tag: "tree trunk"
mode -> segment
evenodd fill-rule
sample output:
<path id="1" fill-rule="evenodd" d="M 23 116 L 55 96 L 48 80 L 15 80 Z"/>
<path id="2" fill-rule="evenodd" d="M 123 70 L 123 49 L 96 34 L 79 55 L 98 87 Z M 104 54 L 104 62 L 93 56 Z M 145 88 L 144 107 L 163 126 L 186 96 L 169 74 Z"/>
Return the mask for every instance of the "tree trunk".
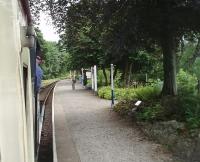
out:
<path id="1" fill-rule="evenodd" d="M 132 67 L 133 63 L 130 63 L 129 67 L 129 71 L 127 84 L 128 88 L 130 86 L 132 73 Z"/>
<path id="2" fill-rule="evenodd" d="M 103 73 L 105 80 L 105 86 L 109 85 L 108 84 L 108 80 L 105 68 L 106 67 L 102 66 Z"/>
<path id="3" fill-rule="evenodd" d="M 128 78 L 129 64 L 127 60 L 126 62 L 124 72 L 124 87 L 127 87 L 128 83 Z"/>
<path id="4" fill-rule="evenodd" d="M 176 62 L 175 41 L 172 34 L 169 34 L 166 30 L 166 33 L 161 43 L 163 54 L 163 58 L 164 76 L 164 80 L 162 92 L 161 94 L 164 96 L 169 95 L 177 95 L 176 77 Z"/>
<path id="5" fill-rule="evenodd" d="M 117 71 L 118 71 L 117 67 L 115 67 L 114 70 L 113 78 L 115 79 L 116 75 L 117 75 Z"/>
<path id="6" fill-rule="evenodd" d="M 87 85 L 87 81 L 86 70 L 83 70 L 83 74 L 84 76 L 83 81 L 83 85 L 86 86 Z"/>

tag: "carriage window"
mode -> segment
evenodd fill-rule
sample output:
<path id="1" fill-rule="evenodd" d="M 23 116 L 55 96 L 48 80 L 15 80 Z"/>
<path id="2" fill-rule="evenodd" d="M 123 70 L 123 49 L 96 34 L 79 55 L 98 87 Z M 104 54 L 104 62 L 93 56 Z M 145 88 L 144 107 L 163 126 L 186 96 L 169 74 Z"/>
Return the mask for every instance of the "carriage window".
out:
<path id="1" fill-rule="evenodd" d="M 23 67 L 23 78 L 24 92 L 25 105 L 26 107 L 26 101 L 27 97 L 26 99 L 27 93 L 27 84 L 28 72 L 28 68 L 24 66 Z"/>

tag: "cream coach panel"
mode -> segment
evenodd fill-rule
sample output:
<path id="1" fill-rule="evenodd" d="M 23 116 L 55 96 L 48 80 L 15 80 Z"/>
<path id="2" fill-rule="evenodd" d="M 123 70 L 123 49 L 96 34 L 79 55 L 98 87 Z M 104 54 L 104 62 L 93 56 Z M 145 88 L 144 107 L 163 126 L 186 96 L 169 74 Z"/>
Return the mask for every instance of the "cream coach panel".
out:
<path id="1" fill-rule="evenodd" d="M 33 119 L 33 102 L 32 98 L 33 94 L 32 90 L 31 75 L 30 55 L 30 51 L 29 48 L 25 47 L 22 50 L 22 56 L 23 68 L 27 68 L 27 77 L 26 92 L 26 101 L 25 114 L 26 122 L 24 123 L 26 126 L 25 131 L 27 139 L 27 147 L 26 147 L 28 159 L 30 161 L 34 161 L 34 131 L 33 124 L 34 126 Z"/>
<path id="2" fill-rule="evenodd" d="M 0 0 L 0 21 L 1 19 L 0 28 L 0 47 L 1 51 L 0 56 L 0 142 L 1 158 L 1 162 L 33 162 L 32 159 L 28 159 L 28 154 L 25 150 L 27 146 L 26 137 L 25 124 L 26 120 L 25 115 L 25 106 L 23 96 L 24 96 L 23 89 L 23 85 L 21 64 L 20 53 L 21 49 L 20 40 L 20 33 L 19 18 L 17 14 L 18 8 L 18 2 L 15 0 Z"/>

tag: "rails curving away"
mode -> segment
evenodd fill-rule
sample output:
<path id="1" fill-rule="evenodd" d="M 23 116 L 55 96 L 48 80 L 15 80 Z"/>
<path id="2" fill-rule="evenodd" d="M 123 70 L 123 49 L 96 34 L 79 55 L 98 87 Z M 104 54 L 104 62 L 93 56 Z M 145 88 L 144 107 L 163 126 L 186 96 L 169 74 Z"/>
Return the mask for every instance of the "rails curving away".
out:
<path id="1" fill-rule="evenodd" d="M 52 119 L 52 104 L 53 94 L 53 90 L 56 84 L 56 82 L 50 85 L 43 88 L 40 93 L 40 102 L 41 100 L 40 109 L 39 121 L 38 124 L 39 122 L 38 128 L 39 126 L 39 140 L 38 157 L 38 162 L 53 162 L 53 138 Z"/>

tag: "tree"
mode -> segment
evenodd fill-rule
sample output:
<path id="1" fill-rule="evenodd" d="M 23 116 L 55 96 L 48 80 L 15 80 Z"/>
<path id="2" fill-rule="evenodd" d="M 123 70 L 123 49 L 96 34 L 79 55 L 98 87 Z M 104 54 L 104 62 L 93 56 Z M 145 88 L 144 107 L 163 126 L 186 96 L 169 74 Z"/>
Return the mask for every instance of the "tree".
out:
<path id="1" fill-rule="evenodd" d="M 199 31 L 199 24 L 198 18 L 200 13 L 199 10 L 200 5 L 198 1 L 194 0 L 187 1 L 185 0 L 159 0 L 155 1 L 142 1 L 138 4 L 138 8 L 142 23 L 142 27 L 144 32 L 152 39 L 156 40 L 161 47 L 163 52 L 163 56 L 164 78 L 164 83 L 162 93 L 164 95 L 177 95 L 176 80 L 176 52 L 178 45 L 179 41 L 183 35 L 192 31 Z"/>
<path id="2" fill-rule="evenodd" d="M 60 51 L 58 46 L 56 42 L 49 42 L 44 40 L 43 37 L 43 36 L 40 30 L 36 28 L 37 38 L 40 44 L 42 51 L 41 49 L 42 55 L 42 59 L 43 57 L 44 62 L 42 65 L 42 66 L 44 73 L 44 79 L 46 79 L 58 77 L 63 73 L 66 73 L 68 69 L 67 68 L 67 63 L 69 58 L 67 53 L 63 51 Z"/>
<path id="3" fill-rule="evenodd" d="M 46 3 L 49 9 L 60 34 L 62 34 L 62 38 L 63 42 L 69 50 L 70 54 L 74 60 L 80 59 L 83 55 L 87 61 L 88 65 L 92 63 L 94 58 L 100 59 L 94 63 L 106 65 L 107 62 L 111 62 L 117 64 L 119 68 L 124 69 L 124 76 L 132 65 L 132 61 L 130 58 L 135 57 L 139 51 L 147 50 L 148 51 L 154 49 L 157 45 L 160 46 L 163 54 L 163 60 L 164 82 L 162 91 L 162 95 L 177 95 L 176 80 L 176 63 L 177 51 L 180 41 L 184 35 L 193 32 L 198 33 L 200 29 L 200 24 L 199 20 L 200 12 L 200 2 L 197 0 L 121 0 L 78 0 L 57 0 L 47 0 Z"/>

